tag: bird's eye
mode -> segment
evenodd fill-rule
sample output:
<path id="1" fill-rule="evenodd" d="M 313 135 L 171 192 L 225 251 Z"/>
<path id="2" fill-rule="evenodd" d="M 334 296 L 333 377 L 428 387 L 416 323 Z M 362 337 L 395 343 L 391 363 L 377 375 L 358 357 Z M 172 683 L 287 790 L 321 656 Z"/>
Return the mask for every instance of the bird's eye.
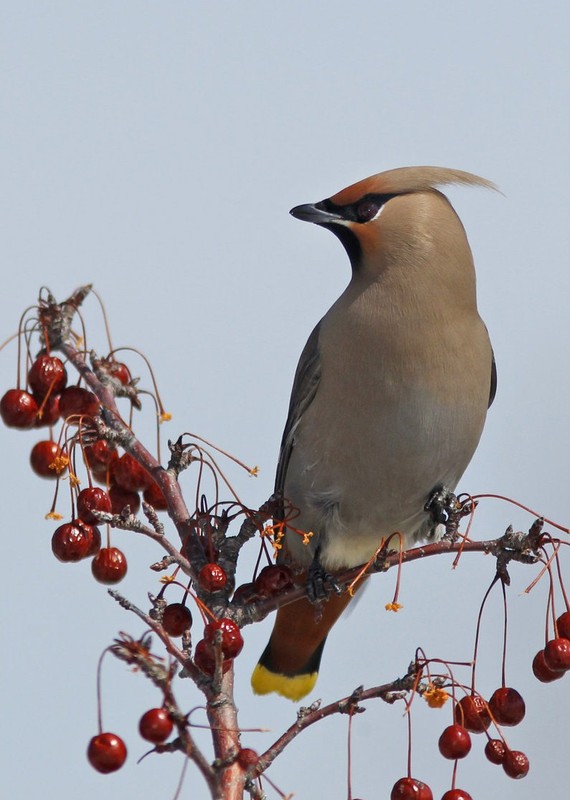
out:
<path id="1" fill-rule="evenodd" d="M 376 202 L 372 200 L 363 200 L 357 204 L 355 209 L 357 221 L 362 223 L 367 222 L 374 218 L 378 212 L 381 206 Z"/>

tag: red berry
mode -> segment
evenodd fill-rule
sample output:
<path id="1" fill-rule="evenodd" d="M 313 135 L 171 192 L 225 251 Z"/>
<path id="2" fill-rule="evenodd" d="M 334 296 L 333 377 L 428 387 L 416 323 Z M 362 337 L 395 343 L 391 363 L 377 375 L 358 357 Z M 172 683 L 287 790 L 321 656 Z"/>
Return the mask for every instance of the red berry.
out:
<path id="1" fill-rule="evenodd" d="M 520 723 L 524 717 L 526 709 L 524 700 L 518 691 L 512 688 L 507 687 L 503 687 L 496 690 L 493 694 L 489 702 L 489 707 L 496 723 L 505 726 L 514 726 Z"/>
<path id="2" fill-rule="evenodd" d="M 111 356 L 103 359 L 101 363 L 101 370 L 120 381 L 124 385 L 131 383 L 131 375 L 129 370 L 125 364 L 116 360 Z"/>
<path id="3" fill-rule="evenodd" d="M 144 468 L 137 462 L 135 458 L 128 453 L 124 453 L 117 461 L 114 465 L 113 474 L 114 481 L 125 490 L 134 492 L 141 491 L 151 484 L 152 478 Z"/>
<path id="4" fill-rule="evenodd" d="M 223 568 L 215 563 L 206 563 L 199 572 L 198 577 L 198 582 L 202 588 L 209 592 L 214 592 L 223 589 L 227 582 L 227 577 Z"/>
<path id="5" fill-rule="evenodd" d="M 118 454 L 115 446 L 102 439 L 94 442 L 93 444 L 85 446 L 84 453 L 88 466 L 93 470 L 106 470 L 112 463 L 118 459 Z"/>
<path id="6" fill-rule="evenodd" d="M 60 419 L 59 400 L 59 395 L 51 394 L 45 398 L 35 398 L 38 404 L 38 410 L 34 426 L 39 427 L 50 426 L 56 423 Z"/>
<path id="7" fill-rule="evenodd" d="M 192 615 L 189 609 L 183 603 L 170 603 L 164 610 L 162 620 L 162 626 L 169 636 L 182 636 L 186 630 L 190 629 L 192 625 Z"/>
<path id="8" fill-rule="evenodd" d="M 565 671 L 570 669 L 570 640 L 565 638 L 556 638 L 547 642 L 544 651 L 544 660 L 547 667 L 554 671 Z"/>
<path id="9" fill-rule="evenodd" d="M 65 454 L 56 442 L 51 440 L 45 440 L 35 444 L 30 454 L 30 463 L 33 470 L 37 475 L 44 478 L 55 479 L 67 470 L 67 466 L 66 462 L 63 458 Z"/>
<path id="10" fill-rule="evenodd" d="M 215 670 L 215 650 L 212 644 L 203 639 L 196 644 L 194 651 L 194 661 L 196 666 L 204 673 L 213 677 Z M 232 659 L 222 659 L 222 673 L 228 672 L 233 662 Z"/>
<path id="11" fill-rule="evenodd" d="M 152 480 L 152 483 L 144 489 L 143 496 L 144 501 L 153 507 L 157 511 L 164 511 L 168 510 L 168 505 L 166 500 L 162 491 L 156 482 Z"/>
<path id="12" fill-rule="evenodd" d="M 99 551 L 101 543 L 101 537 L 99 529 L 95 525 L 89 524 L 81 519 L 77 518 L 72 520 L 72 524 L 77 528 L 81 530 L 88 541 L 88 549 L 85 557 L 90 557 L 96 555 Z"/>
<path id="13" fill-rule="evenodd" d="M 87 756 L 90 763 L 96 770 L 104 774 L 113 772 L 121 768 L 125 761 L 127 756 L 127 750 L 123 740 L 119 737 L 112 733 L 107 732 L 98 734 L 90 740 L 87 751 Z"/>
<path id="14" fill-rule="evenodd" d="M 470 731 L 476 733 L 484 732 L 491 725 L 491 719 L 486 702 L 480 695 L 466 695 L 457 702 L 454 711 L 455 720 L 457 724 L 462 725 Z"/>
<path id="15" fill-rule="evenodd" d="M 426 784 L 420 781 L 415 781 L 418 785 L 419 790 L 418 795 L 418 800 L 433 800 L 433 795 L 430 787 Z"/>
<path id="16" fill-rule="evenodd" d="M 80 519 L 76 519 L 74 524 L 80 525 L 84 529 L 90 529 L 91 534 L 91 543 L 87 553 L 87 557 L 93 557 L 99 553 L 101 546 L 101 535 L 98 527 L 87 523 Z"/>
<path id="17" fill-rule="evenodd" d="M 504 742 L 500 739 L 489 739 L 485 746 L 484 752 L 487 759 L 492 763 L 497 765 L 502 764 L 505 756 L 506 748 Z"/>
<path id="18" fill-rule="evenodd" d="M 90 417 L 98 415 L 100 406 L 100 402 L 95 394 L 86 389 L 76 386 L 70 386 L 61 391 L 59 405 L 61 416 L 66 420 L 71 417 L 87 416 Z"/>
<path id="19" fill-rule="evenodd" d="M 81 491 L 77 498 L 77 507 L 78 517 L 90 524 L 97 524 L 98 520 L 91 512 L 96 511 L 111 513 L 112 509 L 111 500 L 107 492 L 100 488 L 96 487 L 90 487 Z"/>
<path id="20" fill-rule="evenodd" d="M 109 585 L 118 583 L 123 579 L 127 572 L 127 562 L 125 556 L 118 548 L 112 547 L 106 547 L 99 550 L 98 554 L 94 557 L 91 565 L 92 573 L 96 580 L 101 583 Z"/>
<path id="21" fill-rule="evenodd" d="M 232 602 L 237 604 L 244 605 L 251 602 L 257 598 L 253 583 L 246 583 L 237 587 L 232 597 Z"/>
<path id="22" fill-rule="evenodd" d="M 100 543 L 100 535 L 98 530 L 80 520 L 74 520 L 58 527 L 54 533 L 51 540 L 52 551 L 58 560 L 65 562 L 76 562 L 88 556 L 94 544 L 95 530 Z"/>
<path id="23" fill-rule="evenodd" d="M 128 491 L 117 485 L 114 484 L 109 487 L 109 494 L 113 514 L 120 514 L 128 506 L 131 514 L 136 514 L 140 507 L 140 498 L 137 492 Z"/>
<path id="24" fill-rule="evenodd" d="M 144 713 L 139 722 L 139 731 L 141 736 L 146 740 L 155 744 L 163 743 L 170 735 L 173 729 L 173 723 L 166 709 L 162 708 L 153 708 Z"/>
<path id="25" fill-rule="evenodd" d="M 23 390 L 17 389 L 11 389 L 6 392 L 0 401 L 0 415 L 5 426 L 21 429 L 31 428 L 35 423 L 38 407 L 36 401 L 31 394 Z"/>
<path id="26" fill-rule="evenodd" d="M 472 800 L 471 795 L 464 790 L 460 789 L 451 789 L 446 791 L 442 797 L 442 800 Z"/>
<path id="27" fill-rule="evenodd" d="M 513 751 L 506 749 L 503 764 L 503 769 L 508 776 L 515 779 L 519 779 L 525 777 L 528 773 L 530 765 L 527 756 L 523 753 L 519 751 Z"/>
<path id="28" fill-rule="evenodd" d="M 276 564 L 272 564 L 265 567 L 261 570 L 254 583 L 254 587 L 256 594 L 260 597 L 267 597 L 272 596 L 293 585 L 292 573 L 288 567 Z"/>
<path id="29" fill-rule="evenodd" d="M 559 616 L 556 623 L 557 626 L 558 636 L 563 638 L 570 639 L 570 609 Z"/>
<path id="30" fill-rule="evenodd" d="M 86 446 L 84 452 L 90 467 L 94 467 L 107 466 L 118 458 L 116 446 L 103 439 L 99 439 L 92 444 Z"/>
<path id="31" fill-rule="evenodd" d="M 471 738 L 466 728 L 460 725 L 455 724 L 447 727 L 442 733 L 439 739 L 438 745 L 441 754 L 446 758 L 454 760 L 463 758 L 467 756 L 471 749 Z"/>
<path id="32" fill-rule="evenodd" d="M 405 777 L 398 780 L 391 790 L 390 800 L 433 800 L 433 795 L 429 787 L 421 781 L 409 777 Z"/>
<path id="33" fill-rule="evenodd" d="M 229 618 L 223 618 L 211 622 L 206 625 L 204 631 L 204 639 L 214 645 L 216 637 L 216 631 L 220 630 L 222 633 L 221 642 L 222 652 L 225 658 L 234 658 L 238 656 L 243 647 L 243 639 L 238 625 Z"/>
<path id="34" fill-rule="evenodd" d="M 115 362 L 112 371 L 113 377 L 117 378 L 123 385 L 128 385 L 132 379 L 131 374 L 128 368 L 124 363 L 120 362 Z"/>
<path id="35" fill-rule="evenodd" d="M 546 683 L 554 681 L 562 678 L 564 674 L 564 670 L 553 670 L 548 667 L 545 661 L 545 655 L 544 650 L 540 650 L 535 656 L 532 663 L 532 669 L 535 676 L 539 681 Z"/>
<path id="36" fill-rule="evenodd" d="M 65 387 L 67 383 L 67 371 L 62 361 L 55 356 L 41 355 L 33 363 L 28 374 L 28 381 L 34 395 L 40 398 L 45 397 L 48 393 L 59 394 Z"/>
<path id="37" fill-rule="evenodd" d="M 242 769 L 246 770 L 257 765 L 259 758 L 258 754 L 255 750 L 248 748 L 243 748 L 238 752 L 237 761 Z"/>

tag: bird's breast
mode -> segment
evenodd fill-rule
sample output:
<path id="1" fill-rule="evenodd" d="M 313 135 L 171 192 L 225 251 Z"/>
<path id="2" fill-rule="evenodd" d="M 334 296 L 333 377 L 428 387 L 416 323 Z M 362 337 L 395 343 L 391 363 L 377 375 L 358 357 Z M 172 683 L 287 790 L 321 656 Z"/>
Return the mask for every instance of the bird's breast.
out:
<path id="1" fill-rule="evenodd" d="M 484 325 L 477 315 L 435 325 L 428 319 L 414 319 L 405 331 L 402 324 L 386 324 L 377 318 L 366 326 L 361 315 L 347 313 L 331 321 L 324 318 L 320 338 L 321 378 L 315 398 L 296 429 L 284 492 L 301 513 L 296 523 L 302 530 L 312 530 L 322 544 L 321 561 L 331 569 L 361 563 L 371 556 L 383 537 L 399 530 L 410 543 L 426 521 L 424 505 L 434 487 L 443 484 L 453 490 L 471 458 L 479 440 L 486 415 L 491 366 L 491 351 Z"/>

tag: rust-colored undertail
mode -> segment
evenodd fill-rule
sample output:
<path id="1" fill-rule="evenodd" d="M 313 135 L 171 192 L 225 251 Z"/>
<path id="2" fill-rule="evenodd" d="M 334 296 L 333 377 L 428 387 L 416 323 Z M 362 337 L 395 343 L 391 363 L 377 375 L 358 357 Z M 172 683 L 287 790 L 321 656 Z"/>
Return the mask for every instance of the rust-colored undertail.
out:
<path id="1" fill-rule="evenodd" d="M 269 642 L 253 672 L 251 682 L 255 694 L 264 694 L 275 692 L 294 701 L 298 701 L 312 690 L 317 680 L 319 666 L 327 635 L 352 598 L 348 591 L 340 595 L 331 595 L 320 608 L 304 598 L 278 609 L 273 631 Z"/>

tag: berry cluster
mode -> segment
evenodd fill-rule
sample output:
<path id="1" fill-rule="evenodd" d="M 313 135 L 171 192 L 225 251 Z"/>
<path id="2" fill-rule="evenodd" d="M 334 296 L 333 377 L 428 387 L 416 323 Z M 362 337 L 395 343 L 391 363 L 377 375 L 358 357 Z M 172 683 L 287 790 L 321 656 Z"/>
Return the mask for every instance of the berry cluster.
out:
<path id="1" fill-rule="evenodd" d="M 222 673 L 227 672 L 243 648 L 243 639 L 238 625 L 230 617 L 222 617 L 218 619 L 212 618 L 205 626 L 203 636 L 195 645 L 193 659 L 196 666 L 203 674 L 212 677 L 216 669 L 216 647 L 222 657 L 219 661 Z M 278 594 L 282 588 L 291 586 L 293 582 L 290 569 L 282 565 L 269 564 L 260 571 L 254 582 L 242 585 L 235 589 L 232 600 L 234 604 L 241 605 L 262 597 L 269 597 Z M 159 615 L 163 629 L 169 636 L 176 637 L 188 634 L 192 625 L 192 614 L 183 601 L 182 603 L 168 603 Z M 227 578 L 224 569 L 215 562 L 207 562 L 198 574 L 199 587 L 209 593 L 215 593 L 226 586 Z M 203 603 L 198 601 L 200 610 L 204 608 Z"/>
<path id="2" fill-rule="evenodd" d="M 487 732 L 493 723 L 500 733 L 500 726 L 509 727 L 518 725 L 524 718 L 526 711 L 525 703 L 520 693 L 514 688 L 502 686 L 493 693 L 488 703 L 480 696 L 476 694 L 466 695 L 457 702 L 454 709 L 455 724 L 447 729 L 452 740 L 456 737 L 461 738 L 465 733 L 468 738 L 470 733 L 486 733 L 488 737 L 484 752 L 490 763 L 502 765 L 505 773 L 510 777 L 516 779 L 525 777 L 529 769 L 529 760 L 523 753 L 509 749 L 504 738 L 496 739 L 490 738 Z M 461 755 L 453 756 L 450 750 L 446 750 L 446 744 L 443 733 L 439 743 L 440 752 L 447 758 L 463 758 L 468 754 L 470 747 Z"/>
<path id="3" fill-rule="evenodd" d="M 558 680 L 570 669 L 570 610 L 567 610 L 556 619 L 555 628 L 557 634 L 554 638 L 547 641 L 545 647 L 537 653 L 533 660 L 532 667 L 535 677 L 542 682 L 546 683 Z"/>
<path id="4" fill-rule="evenodd" d="M 471 734 L 486 734 L 487 740 L 484 750 L 485 756 L 492 764 L 502 765 L 504 772 L 510 777 L 516 779 L 525 777 L 529 770 L 529 761 L 524 753 L 509 748 L 499 726 L 514 726 L 520 723 L 525 715 L 525 703 L 518 691 L 509 687 L 501 687 L 494 692 L 489 703 L 476 693 L 467 694 L 455 703 L 453 710 L 454 721 L 443 730 L 438 741 L 439 752 L 446 759 L 457 762 L 468 756 L 472 749 Z M 426 783 L 410 776 L 398 780 L 394 785 L 390 796 L 392 800 L 433 800 L 432 791 Z M 454 786 L 443 794 L 442 800 L 473 800 L 468 792 Z M 487 732 L 493 723 L 502 738 L 491 738 Z M 456 767 L 453 772 L 453 784 L 455 784 Z"/>
<path id="5" fill-rule="evenodd" d="M 194 664 L 201 674 L 208 678 L 214 678 L 218 669 L 222 675 L 231 668 L 234 660 L 241 653 L 244 642 L 239 626 L 229 617 L 214 618 L 201 601 L 193 595 L 203 616 L 208 615 L 209 619 L 205 622 L 202 638 L 194 645 L 192 659 Z M 293 583 L 291 571 L 285 566 L 269 564 L 260 571 L 254 582 L 237 587 L 232 600 L 239 605 L 260 597 L 270 597 Z M 107 773 L 120 769 L 126 760 L 127 749 L 122 739 L 114 733 L 101 732 L 91 739 L 87 752 L 89 762 L 98 772 Z M 185 601 L 190 591 L 187 587 L 183 602 L 173 602 L 160 606 L 163 590 L 155 601 L 155 609 L 160 607 L 160 612 L 152 615 L 169 637 L 185 637 L 190 644 L 193 616 Z M 156 745 L 163 744 L 171 734 L 173 727 L 172 719 L 165 707 L 149 709 L 140 719 L 139 732 L 144 739 Z M 226 577 L 222 568 L 215 562 L 207 562 L 199 576 L 200 587 L 208 592 L 215 592 L 226 585 Z M 238 765 L 245 771 L 253 769 L 258 761 L 258 754 L 250 748 L 241 748 L 236 757 Z M 170 580 L 164 588 L 171 586 L 175 581 Z M 215 548 L 209 547 L 210 556 Z"/>
<path id="6" fill-rule="evenodd" d="M 486 736 L 484 755 L 491 764 L 502 766 L 505 775 L 513 779 L 523 779 L 529 772 L 530 764 L 526 754 L 509 746 L 503 729 L 517 726 L 523 721 L 526 711 L 524 699 L 518 691 L 506 684 L 507 595 L 508 576 L 504 570 L 497 573 L 485 595 L 479 611 L 475 639 L 475 650 L 471 667 L 471 685 L 470 689 L 454 679 L 452 665 L 446 664 L 447 674 L 434 675 L 430 671 L 430 662 L 422 656 L 417 663 L 417 674 L 407 709 L 410 715 L 412 702 L 426 669 L 428 670 L 428 683 L 421 692 L 430 707 L 440 707 L 449 696 L 443 687 L 450 688 L 454 699 L 453 722 L 442 731 L 438 743 L 439 752 L 444 758 L 454 761 L 452 788 L 443 795 L 442 800 L 472 800 L 465 790 L 454 787 L 458 761 L 468 756 L 472 748 L 471 734 Z M 480 629 L 484 607 L 492 589 L 499 584 L 502 590 L 504 617 L 504 642 L 502 662 L 502 685 L 493 692 L 488 701 L 475 689 L 475 671 Z M 557 572 L 561 591 L 568 609 L 554 620 L 554 638 L 548 638 L 548 624 L 545 647 L 534 657 L 533 670 L 535 675 L 542 683 L 560 679 L 570 668 L 570 611 L 559 568 Z M 409 775 L 395 782 L 390 800 L 429 800 L 433 797 L 431 789 L 423 782 Z M 550 577 L 550 590 L 546 617 L 554 619 L 554 579 L 550 566 L 550 559 L 545 555 L 546 572 Z M 537 550 L 551 541 L 550 535 L 542 533 L 542 522 L 538 521 L 531 530 L 539 535 Z M 409 725 L 408 758 L 411 759 L 411 727 Z M 493 738 L 489 732 L 492 725 L 496 731 Z M 459 700 L 454 700 L 457 692 L 463 693 Z"/>
<path id="7" fill-rule="evenodd" d="M 204 602 L 191 592 L 190 585 L 184 588 L 183 602 L 164 602 L 163 596 L 166 589 L 178 583 L 174 578 L 166 579 L 161 591 L 154 601 L 150 617 L 168 637 L 183 637 L 184 646 L 192 655 L 192 662 L 199 673 L 209 680 L 224 674 L 232 667 L 234 659 L 241 653 L 244 643 L 239 625 L 228 616 L 215 617 Z M 283 589 L 293 585 L 292 573 L 286 566 L 270 564 L 261 569 L 253 582 L 239 586 L 233 594 L 232 605 L 239 606 L 257 599 L 273 596 Z M 118 735 L 108 732 L 100 732 L 90 740 L 87 751 L 88 760 L 95 769 L 103 773 L 113 772 L 121 768 L 127 758 L 127 749 L 124 742 Z M 214 560 L 220 555 L 211 538 L 203 541 L 205 551 L 211 560 L 205 563 L 197 577 L 197 589 L 206 594 L 214 594 L 227 586 L 226 571 Z M 161 745 L 167 740 L 173 729 L 173 719 L 165 707 L 151 709 L 142 716 L 139 723 L 139 734 L 154 745 Z M 193 614 L 185 603 L 189 595 L 193 597 L 204 620 L 203 635 L 192 648 L 191 632 L 193 624 Z M 242 748 L 237 752 L 236 763 L 246 772 L 254 768 L 258 761 L 258 754 L 250 748 Z M 91 494 L 77 504 L 80 509 L 88 512 L 97 495 Z M 129 639 L 131 649 L 151 660 L 143 645 L 134 643 Z M 205 526 L 211 531 L 215 527 L 210 520 Z M 144 667 L 145 661 L 136 662 Z M 183 726 L 190 724 L 185 718 Z"/>
<path id="8" fill-rule="evenodd" d="M 110 534 L 107 530 L 107 547 L 101 547 L 100 514 L 121 514 L 127 508 L 136 515 L 141 503 L 140 495 L 155 511 L 166 510 L 166 502 L 161 490 L 145 469 L 127 451 L 121 454 L 111 438 L 102 433 L 100 413 L 103 403 L 94 392 L 80 385 L 70 385 L 66 363 L 51 352 L 50 341 L 45 322 L 52 310 L 40 300 L 36 318 L 27 321 L 19 336 L 27 345 L 26 360 L 27 370 L 25 388 L 20 388 L 19 356 L 17 387 L 6 391 L 0 400 L 0 416 L 5 425 L 20 431 L 48 427 L 50 437 L 34 443 L 30 455 L 30 466 L 37 476 L 59 482 L 63 478 L 68 479 L 71 498 L 71 519 L 58 527 L 52 535 L 52 552 L 61 562 L 75 562 L 92 557 L 92 572 L 97 581 L 113 585 L 123 578 L 127 570 L 125 554 L 110 544 Z M 93 375 L 107 392 L 115 411 L 114 398 L 123 395 L 129 397 L 131 409 L 141 407 L 135 388 L 137 381 L 132 379 L 129 369 L 112 354 L 100 360 L 92 354 Z M 39 331 L 43 347 L 35 358 L 29 352 L 31 331 Z M 87 471 L 88 487 L 81 490 L 78 469 Z M 55 503 L 47 517 L 61 519 L 55 509 Z M 60 434 L 56 435 L 54 427 L 61 423 Z M 104 488 L 94 487 L 93 481 L 103 484 Z"/>
<path id="9" fill-rule="evenodd" d="M 291 571 L 287 566 L 278 564 L 270 564 L 261 569 L 259 573 L 253 582 L 245 583 L 236 588 L 233 597 L 233 602 L 243 604 L 277 595 L 289 588 L 293 585 L 293 577 Z"/>
<path id="10" fill-rule="evenodd" d="M 219 667 L 224 674 L 243 649 L 243 639 L 238 625 L 231 618 L 223 617 L 218 619 L 212 618 L 204 626 L 203 635 L 194 648 L 193 663 L 202 674 L 211 678 Z M 114 772 L 122 767 L 127 757 L 127 749 L 123 739 L 116 734 L 101 731 L 90 740 L 87 750 L 88 760 L 97 771 L 104 773 Z M 139 732 L 142 738 L 156 746 L 164 744 L 174 729 L 173 717 L 165 705 L 147 710 L 139 720 Z M 185 603 L 169 603 L 162 610 L 161 626 L 165 633 L 172 637 L 186 636 L 190 642 L 190 632 L 193 622 L 192 615 Z M 131 653 L 127 658 L 119 656 L 131 663 L 137 663 L 144 671 L 157 657 L 151 655 L 146 640 L 136 642 L 126 635 L 120 640 L 116 640 L 115 651 L 120 644 Z M 235 758 L 241 769 L 247 772 L 257 764 L 258 756 L 253 749 L 241 748 Z M 188 716 L 178 715 L 177 723 L 182 732 L 190 725 Z M 170 683 L 171 677 L 166 671 L 169 696 L 169 703 L 174 703 Z M 101 720 L 101 697 L 98 689 L 99 716 Z M 197 601 L 203 614 L 204 605 Z"/>
<path id="11" fill-rule="evenodd" d="M 475 693 L 467 694 L 455 703 L 453 711 L 454 721 L 443 730 L 438 741 L 439 752 L 446 759 L 456 762 L 468 756 L 472 749 L 471 734 L 486 734 L 487 740 L 484 750 L 485 757 L 493 764 L 502 765 L 507 776 L 517 779 L 525 777 L 529 770 L 529 761 L 524 753 L 509 748 L 499 726 L 513 726 L 519 724 L 525 716 L 525 703 L 518 691 L 509 687 L 501 687 L 495 691 L 488 703 L 479 695 Z M 390 800 L 433 800 L 432 791 L 426 783 L 410 776 L 398 780 L 393 787 Z M 454 786 L 443 794 L 442 800 L 471 800 L 471 794 Z M 502 738 L 491 738 L 487 732 L 493 723 Z"/>
<path id="12" fill-rule="evenodd" d="M 87 753 L 88 761 L 94 769 L 103 774 L 108 774 L 119 770 L 125 763 L 127 756 L 127 748 L 122 738 L 112 732 L 102 732 L 93 737 L 88 744 Z M 171 734 L 174 726 L 169 713 L 163 708 L 153 708 L 144 713 L 139 721 L 139 732 L 142 738 L 156 746 L 164 744 Z M 240 748 L 235 758 L 236 762 L 245 773 L 251 770 L 257 765 L 259 757 L 257 752 L 250 748 Z"/>
<path id="13" fill-rule="evenodd" d="M 97 512 L 120 513 L 126 505 L 139 506 L 140 502 L 135 490 L 145 489 L 151 486 L 150 477 L 127 452 L 119 458 L 116 448 L 103 439 L 96 439 L 88 446 L 83 442 L 94 438 L 93 418 L 100 413 L 100 402 L 94 393 L 80 386 L 68 386 L 68 374 L 64 363 L 56 356 L 41 352 L 29 367 L 27 385 L 30 391 L 16 388 L 8 390 L 0 401 L 1 416 L 6 425 L 22 430 L 48 425 L 52 434 L 52 438 L 36 442 L 29 457 L 32 469 L 39 477 L 58 480 L 69 473 L 73 507 L 77 508 L 70 521 L 62 524 L 53 533 L 51 545 L 53 554 L 62 562 L 75 562 L 92 557 L 92 573 L 97 580 L 106 584 L 115 584 L 123 578 L 127 570 L 125 555 L 116 547 L 102 547 Z M 81 448 L 88 473 L 89 487 L 79 491 L 79 480 L 70 465 L 75 459 L 75 448 Z M 125 365 L 110 359 L 105 362 L 112 374 L 127 382 L 132 379 Z M 53 426 L 60 421 L 64 422 L 59 442 L 53 438 Z M 106 490 L 91 485 L 92 479 L 106 483 Z M 53 509 L 49 516 L 54 518 L 58 516 Z M 77 432 L 69 433 L 71 427 L 77 427 Z"/>
<path id="14" fill-rule="evenodd" d="M 87 757 L 91 765 L 98 771 L 105 774 L 116 771 L 122 767 L 127 757 L 127 748 L 122 738 L 111 732 L 101 732 L 90 740 L 87 750 Z M 174 726 L 170 715 L 164 707 L 150 709 L 143 714 L 139 721 L 139 732 L 142 738 L 155 745 L 162 744 L 170 737 Z"/>

